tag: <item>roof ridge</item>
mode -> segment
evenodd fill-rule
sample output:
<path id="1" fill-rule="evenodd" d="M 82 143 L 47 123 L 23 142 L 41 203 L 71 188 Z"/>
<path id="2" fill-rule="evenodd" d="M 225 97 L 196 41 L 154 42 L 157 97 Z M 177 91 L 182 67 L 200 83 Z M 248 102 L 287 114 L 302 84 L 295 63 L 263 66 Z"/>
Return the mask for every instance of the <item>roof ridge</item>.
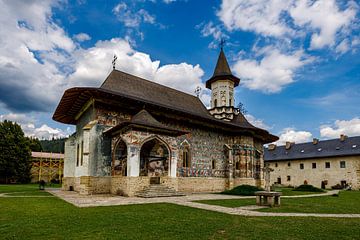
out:
<path id="1" fill-rule="evenodd" d="M 185 94 L 194 98 L 199 99 L 199 98 L 194 95 L 192 95 L 188 93 L 181 91 L 171 87 L 164 85 L 158 83 L 141 77 L 139 76 L 127 73 L 120 70 L 114 69 L 108 76 L 102 84 L 101 84 L 100 88 L 102 88 L 102 87 L 112 73 L 112 72 L 116 71 L 125 75 L 138 78 L 139 79 L 147 82 L 154 85 L 169 89 L 173 91 L 179 92 L 180 93 Z"/>
<path id="2" fill-rule="evenodd" d="M 319 139 L 319 141 L 316 145 L 320 144 L 318 143 L 331 142 L 340 141 L 341 143 L 340 138 L 332 138 L 334 139 L 329 139 L 323 140 Z M 310 144 L 314 145 L 313 142 L 309 141 L 311 142 L 296 143 L 296 141 L 293 146 L 296 145 L 298 146 Z M 360 136 L 350 136 L 352 137 L 347 137 L 345 140 L 345 141 L 349 139 L 354 139 L 359 138 L 360 141 Z M 278 146 L 277 147 L 277 148 L 286 147 L 286 145 L 280 145 Z"/>

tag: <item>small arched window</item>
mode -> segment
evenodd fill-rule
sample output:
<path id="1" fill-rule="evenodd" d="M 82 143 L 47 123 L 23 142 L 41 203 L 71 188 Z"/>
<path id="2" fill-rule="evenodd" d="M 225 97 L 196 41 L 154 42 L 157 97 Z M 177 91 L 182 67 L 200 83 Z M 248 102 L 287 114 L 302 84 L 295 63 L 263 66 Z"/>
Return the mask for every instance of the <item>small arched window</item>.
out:
<path id="1" fill-rule="evenodd" d="M 181 145 L 181 154 L 182 166 L 185 168 L 190 168 L 191 166 L 191 158 L 190 147 L 189 143 L 185 140 Z"/>
<path id="2" fill-rule="evenodd" d="M 182 154 L 183 166 L 185 168 L 191 167 L 190 154 L 189 148 L 187 147 L 186 146 L 183 150 Z"/>

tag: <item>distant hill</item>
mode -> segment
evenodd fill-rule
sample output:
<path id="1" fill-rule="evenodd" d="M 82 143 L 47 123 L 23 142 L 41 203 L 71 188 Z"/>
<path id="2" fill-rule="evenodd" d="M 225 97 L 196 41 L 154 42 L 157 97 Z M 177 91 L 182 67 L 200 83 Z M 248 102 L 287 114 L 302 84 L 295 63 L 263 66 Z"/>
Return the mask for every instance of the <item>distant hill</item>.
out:
<path id="1" fill-rule="evenodd" d="M 67 138 L 59 138 L 61 139 L 44 140 L 40 140 L 40 143 L 42 147 L 42 151 L 45 152 L 62 153 L 64 153 L 64 145 Z"/>

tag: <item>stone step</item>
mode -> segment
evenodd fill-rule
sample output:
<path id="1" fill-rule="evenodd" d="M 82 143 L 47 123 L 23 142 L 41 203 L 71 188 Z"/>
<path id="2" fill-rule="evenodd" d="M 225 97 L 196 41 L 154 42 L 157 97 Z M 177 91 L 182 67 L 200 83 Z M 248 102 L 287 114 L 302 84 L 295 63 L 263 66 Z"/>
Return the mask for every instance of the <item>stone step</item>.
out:
<path id="1" fill-rule="evenodd" d="M 142 190 L 136 193 L 135 195 L 138 197 L 148 198 L 163 197 L 180 196 L 184 196 L 185 194 L 178 192 L 174 189 L 163 185 L 157 185 L 153 184 L 155 185 L 150 185 Z"/>

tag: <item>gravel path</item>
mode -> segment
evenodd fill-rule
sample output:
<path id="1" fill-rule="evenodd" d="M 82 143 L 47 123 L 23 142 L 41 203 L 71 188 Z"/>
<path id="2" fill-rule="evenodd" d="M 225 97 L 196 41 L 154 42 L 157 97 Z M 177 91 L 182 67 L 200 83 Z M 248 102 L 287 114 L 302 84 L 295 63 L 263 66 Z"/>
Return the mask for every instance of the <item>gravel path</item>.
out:
<path id="1" fill-rule="evenodd" d="M 234 215 L 247 216 L 258 216 L 265 217 L 269 216 L 288 217 L 319 217 L 342 218 L 360 218 L 360 214 L 330 214 L 308 213 L 279 213 L 261 212 L 253 211 L 264 207 L 257 206 L 255 205 L 233 208 L 194 202 L 192 201 L 205 200 L 239 199 L 249 199 L 253 198 L 255 203 L 255 198 L 252 196 L 248 197 L 216 194 L 193 194 L 185 196 L 177 197 L 147 198 L 127 197 L 108 195 L 81 195 L 75 192 L 63 191 L 56 189 L 47 189 L 47 191 L 56 196 L 78 207 L 112 206 L 117 205 L 143 204 L 158 203 L 170 203 L 190 207 L 223 213 Z M 306 195 L 290 196 L 284 196 L 281 198 L 292 198 L 315 197 L 327 196 L 337 194 L 339 191 L 330 191 L 326 193 Z"/>

